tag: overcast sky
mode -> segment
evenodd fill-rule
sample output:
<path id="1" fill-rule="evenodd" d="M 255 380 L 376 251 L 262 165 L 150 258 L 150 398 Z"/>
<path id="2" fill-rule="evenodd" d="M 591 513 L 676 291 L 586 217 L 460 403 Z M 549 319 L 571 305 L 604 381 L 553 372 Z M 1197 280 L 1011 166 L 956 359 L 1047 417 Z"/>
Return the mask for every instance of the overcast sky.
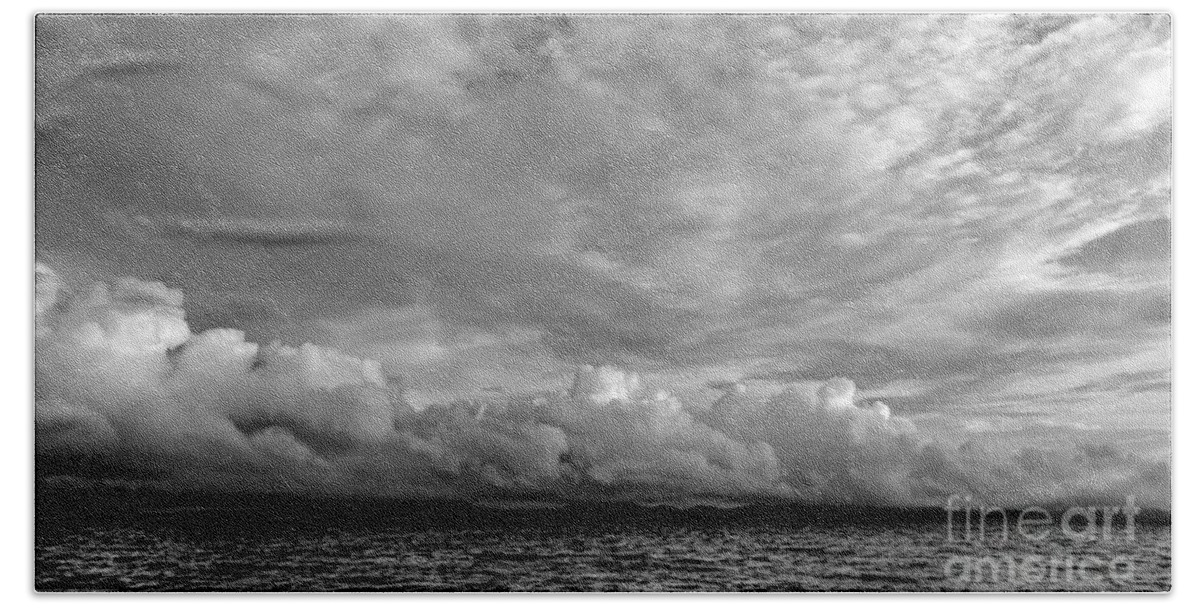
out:
<path id="1" fill-rule="evenodd" d="M 486 392 L 518 393 L 565 387 L 576 364 L 617 365 L 706 408 L 716 383 L 855 381 L 859 400 L 881 399 L 931 437 L 1025 445 L 1103 443 L 1154 460 L 1170 455 L 1171 24 L 1167 16 L 1087 15 L 643 17 L 66 17 L 38 19 L 36 259 L 69 286 L 132 277 L 182 291 L 189 332 L 235 327 L 256 343 L 317 344 L 370 360 L 418 406 Z"/>

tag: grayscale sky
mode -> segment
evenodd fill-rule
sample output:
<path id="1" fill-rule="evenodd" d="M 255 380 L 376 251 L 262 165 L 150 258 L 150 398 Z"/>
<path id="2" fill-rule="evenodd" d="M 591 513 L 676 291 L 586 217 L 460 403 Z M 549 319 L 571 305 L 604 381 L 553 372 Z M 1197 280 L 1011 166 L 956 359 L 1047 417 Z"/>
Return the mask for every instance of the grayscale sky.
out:
<path id="1" fill-rule="evenodd" d="M 149 290 L 170 291 L 154 310 L 183 311 L 189 336 L 220 327 L 245 331 L 235 342 L 322 345 L 357 361 L 370 359 L 417 410 L 472 395 L 558 390 L 581 363 L 635 370 L 701 417 L 726 386 L 817 386 L 835 376 L 854 381 L 856 402 L 883 401 L 926 441 L 1017 446 L 1100 445 L 1152 461 L 1170 457 L 1172 28 L 1168 16 L 1078 15 L 647 17 L 63 17 L 38 20 L 36 256 L 45 274 L 75 289 L 128 277 L 164 285 L 127 283 L 123 311 Z"/>

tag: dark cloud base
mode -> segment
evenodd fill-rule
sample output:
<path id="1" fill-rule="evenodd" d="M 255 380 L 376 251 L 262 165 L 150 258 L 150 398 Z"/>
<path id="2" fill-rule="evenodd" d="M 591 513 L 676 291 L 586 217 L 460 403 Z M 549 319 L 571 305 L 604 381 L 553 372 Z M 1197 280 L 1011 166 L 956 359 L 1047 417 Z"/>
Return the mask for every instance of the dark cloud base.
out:
<path id="1" fill-rule="evenodd" d="M 1103 445 L 997 452 L 969 443 L 955 447 L 930 435 L 880 401 L 857 399 L 854 383 L 842 378 L 765 393 L 734 383 L 712 404 L 687 403 L 665 391 L 645 387 L 638 375 L 607 367 L 580 366 L 570 390 L 493 395 L 415 408 L 383 377 L 379 364 L 310 344 L 297 347 L 246 343 L 240 331 L 220 328 L 193 334 L 183 317 L 181 292 L 132 279 L 75 292 L 43 266 L 38 281 L 36 461 L 39 479 L 69 486 L 87 481 L 166 489 L 471 499 L 624 500 L 678 504 L 711 501 L 789 501 L 812 504 L 938 505 L 951 494 L 970 494 L 999 504 L 1052 503 L 1085 496 L 1118 500 L 1132 494 L 1148 505 L 1169 505 L 1169 464 L 1135 457 Z"/>
<path id="2" fill-rule="evenodd" d="M 980 15 L 579 16 L 38 16 L 36 39 L 36 256 L 40 263 L 36 373 L 39 475 L 147 480 L 164 487 L 221 487 L 355 494 L 476 496 L 533 491 L 556 495 L 789 497 L 800 501 L 910 504 L 965 490 L 1008 504 L 1066 496 L 1135 493 L 1169 503 L 1170 366 L 1171 24 L 1169 15 Z M 644 384 L 620 369 L 647 371 Z"/>

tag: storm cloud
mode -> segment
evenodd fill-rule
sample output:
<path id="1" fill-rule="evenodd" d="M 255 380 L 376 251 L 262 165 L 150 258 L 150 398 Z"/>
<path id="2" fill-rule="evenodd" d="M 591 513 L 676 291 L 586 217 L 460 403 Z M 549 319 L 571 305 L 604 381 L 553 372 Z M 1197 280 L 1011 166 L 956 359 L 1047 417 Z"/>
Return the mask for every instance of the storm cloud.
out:
<path id="1" fill-rule="evenodd" d="M 782 498 L 824 503 L 929 504 L 963 491 L 998 501 L 1015 499 L 1065 500 L 1077 494 L 1118 498 L 1131 494 L 1159 506 L 1170 502 L 1162 464 L 1104 449 L 1084 464 L 1098 471 L 1076 480 L 1080 457 L 1092 450 L 975 454 L 967 461 L 921 433 L 912 421 L 893 414 L 884 402 L 858 399 L 853 381 L 842 378 L 758 394 L 741 384 L 729 387 L 710 406 L 685 403 L 667 391 L 645 386 L 636 374 L 609 367 L 579 366 L 571 389 L 485 397 L 415 407 L 383 377 L 380 364 L 314 345 L 255 345 L 236 329 L 213 329 L 193 334 L 184 319 L 181 291 L 129 278 L 73 292 L 49 268 L 38 267 L 37 369 L 37 463 L 42 478 L 162 484 L 166 487 L 336 493 L 395 496 L 516 497 L 669 500 Z"/>
<path id="2" fill-rule="evenodd" d="M 39 463 L 65 475 L 112 468 L 132 477 L 391 492 L 558 491 L 581 484 L 712 494 L 788 494 L 834 500 L 918 501 L 956 488 L 1053 487 L 1054 492 L 1135 490 L 1170 453 L 1170 225 L 1171 23 L 1165 15 L 970 15 L 618 16 L 42 16 L 36 34 L 36 256 L 47 271 L 39 284 L 38 393 Z M 1086 456 L 1065 469 L 1029 465 L 1027 476 L 995 473 L 1013 462 L 994 445 L 1040 454 L 1050 444 L 1116 446 L 1131 459 Z M 616 380 L 615 369 L 637 370 L 655 386 L 629 389 L 602 403 L 564 389 L 578 373 Z"/>

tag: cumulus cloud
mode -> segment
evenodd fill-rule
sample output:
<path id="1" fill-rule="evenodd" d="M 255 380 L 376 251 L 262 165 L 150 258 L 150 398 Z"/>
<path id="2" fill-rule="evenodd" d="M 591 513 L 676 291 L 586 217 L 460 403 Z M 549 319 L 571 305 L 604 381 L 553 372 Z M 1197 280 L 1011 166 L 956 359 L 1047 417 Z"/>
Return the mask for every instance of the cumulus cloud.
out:
<path id="1" fill-rule="evenodd" d="M 687 404 L 668 392 L 645 386 L 639 375 L 608 367 L 579 366 L 570 390 L 495 395 L 415 407 L 384 376 L 378 363 L 312 344 L 259 346 L 234 329 L 217 328 L 194 334 L 185 320 L 182 292 L 160 284 L 128 278 L 73 291 L 51 269 L 39 265 L 37 277 L 36 409 L 38 472 L 41 479 L 114 479 L 172 487 L 348 493 L 397 496 L 536 497 L 649 500 L 778 499 L 828 503 L 927 504 L 962 491 L 999 501 L 1050 501 L 1077 495 L 1117 497 L 1132 493 L 1163 505 L 1168 503 L 1166 464 L 1143 461 L 1102 446 L 1085 446 L 1081 452 L 1023 451 L 1008 458 L 967 445 L 952 449 L 925 435 L 913 420 L 893 414 L 887 404 L 862 402 L 852 381 L 842 378 L 775 390 L 729 383 L 713 404 Z"/>
<path id="2" fill-rule="evenodd" d="M 1036 450 L 1050 444 L 1114 444 L 1154 463 L 1170 457 L 1171 22 L 1165 14 L 977 15 L 543 16 L 41 16 L 36 39 L 36 258 L 49 265 L 39 285 L 39 427 L 61 430 L 64 447 L 43 454 L 88 453 L 82 463 L 120 462 L 123 476 L 192 475 L 196 481 L 455 492 L 464 488 L 559 492 L 565 483 L 720 492 L 792 492 L 841 500 L 912 500 L 967 483 L 1010 487 L 980 463 L 1010 463 L 990 445 Z M 576 364 L 600 365 L 577 380 L 595 387 L 562 393 Z M 822 395 L 821 382 L 851 377 L 858 387 Z M 195 455 L 187 471 L 171 467 L 170 451 Z M 109 285 L 65 297 L 61 285 Z M 124 280 L 128 275 L 163 283 L 186 293 Z M 614 369 L 640 369 L 643 380 L 620 379 Z M 969 459 L 955 451 L 965 441 L 984 457 Z M 704 387 L 711 381 L 735 391 L 723 397 Z M 1142 466 L 1103 460 L 1105 471 Z M 606 424 L 623 429 L 620 440 L 605 438 Z"/>

